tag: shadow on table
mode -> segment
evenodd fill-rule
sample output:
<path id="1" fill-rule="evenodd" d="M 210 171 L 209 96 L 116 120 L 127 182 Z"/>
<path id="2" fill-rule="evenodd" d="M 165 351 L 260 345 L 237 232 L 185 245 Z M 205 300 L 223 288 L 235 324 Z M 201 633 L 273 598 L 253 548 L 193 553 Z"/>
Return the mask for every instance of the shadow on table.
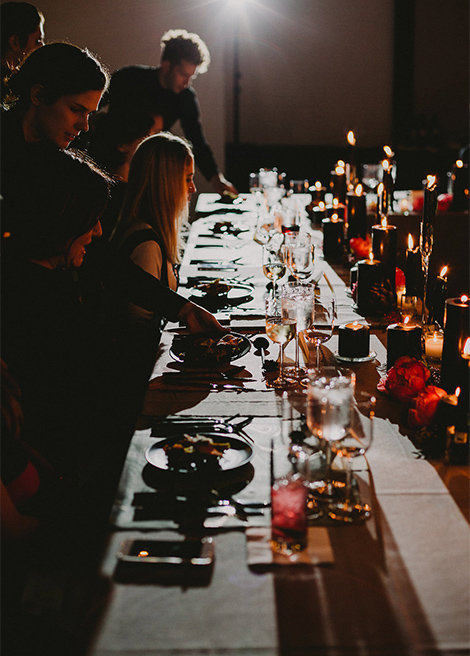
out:
<path id="1" fill-rule="evenodd" d="M 120 562 L 116 567 L 114 574 L 114 580 L 120 583 L 131 583 L 134 585 L 157 585 L 167 587 L 181 587 L 182 589 L 208 587 L 211 582 L 213 571 L 213 564 L 201 566 L 186 564 L 177 564 L 179 565 L 128 563 Z"/>
<path id="2" fill-rule="evenodd" d="M 301 656 L 317 653 L 328 656 L 410 656 L 416 652 L 411 645 L 413 639 L 428 647 L 434 644 L 434 639 L 423 610 L 375 493 L 373 479 L 369 476 L 369 485 L 361 480 L 361 497 L 370 501 L 373 513 L 371 519 L 360 525 L 327 525 L 335 560 L 332 567 L 279 567 L 274 572 L 278 635 L 281 656 Z"/>

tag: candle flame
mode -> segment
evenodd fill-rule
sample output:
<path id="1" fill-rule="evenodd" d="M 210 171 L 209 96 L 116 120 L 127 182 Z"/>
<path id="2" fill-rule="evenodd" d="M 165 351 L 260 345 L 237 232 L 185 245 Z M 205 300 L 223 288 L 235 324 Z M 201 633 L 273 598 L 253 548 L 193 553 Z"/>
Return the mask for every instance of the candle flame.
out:
<path id="1" fill-rule="evenodd" d="M 441 269 L 440 273 L 440 277 L 445 277 L 446 274 L 448 270 L 448 268 L 449 267 L 445 266 Z"/>
<path id="2" fill-rule="evenodd" d="M 374 259 L 373 253 L 371 250 L 369 253 L 369 260 L 372 262 Z"/>
<path id="3" fill-rule="evenodd" d="M 348 143 L 352 146 L 355 146 L 356 142 L 355 136 L 353 131 L 349 131 L 347 135 L 347 139 Z"/>
<path id="4" fill-rule="evenodd" d="M 456 388 L 454 393 L 457 398 L 459 397 L 461 392 L 461 389 L 462 388 L 458 387 Z"/>
<path id="5" fill-rule="evenodd" d="M 337 209 L 339 204 L 339 200 L 336 198 L 334 198 L 333 201 L 333 208 L 336 208 Z"/>
<path id="6" fill-rule="evenodd" d="M 387 220 L 387 216 L 383 216 L 381 219 L 381 226 L 383 227 L 387 227 L 388 223 Z"/>
<path id="7" fill-rule="evenodd" d="M 320 181 L 316 181 L 315 184 L 315 186 L 316 190 L 320 191 L 322 186 Z"/>
<path id="8" fill-rule="evenodd" d="M 319 206 L 320 209 L 323 210 L 325 209 L 325 203 L 322 201 L 320 201 L 318 206 Z"/>
<path id="9" fill-rule="evenodd" d="M 377 194 L 379 197 L 383 194 L 384 186 L 382 182 L 380 182 L 377 188 Z"/>
<path id="10" fill-rule="evenodd" d="M 460 299 L 462 303 L 466 303 L 468 300 L 468 296 L 464 295 Z"/>
<path id="11" fill-rule="evenodd" d="M 333 222 L 337 222 L 339 219 L 339 218 L 338 214 L 334 213 L 331 217 L 331 221 Z"/>
<path id="12" fill-rule="evenodd" d="M 358 321 L 354 321 L 353 324 L 353 326 L 354 328 L 358 326 L 358 324 L 359 326 Z"/>
<path id="13" fill-rule="evenodd" d="M 337 175 L 341 175 L 345 173 L 345 169 L 344 166 L 340 166 L 339 163 L 338 164 L 335 168 L 335 172 Z"/>
<path id="14" fill-rule="evenodd" d="M 387 145 L 383 147 L 383 149 L 387 157 L 391 157 L 395 154 L 394 153 L 391 148 Z"/>
<path id="15" fill-rule="evenodd" d="M 344 168 L 345 166 L 345 162 L 342 160 L 338 160 L 337 162 L 337 166 L 342 167 Z"/>
<path id="16" fill-rule="evenodd" d="M 382 166 L 384 170 L 384 171 L 388 171 L 390 166 L 390 164 L 388 160 L 383 160 L 382 162 Z"/>
<path id="17" fill-rule="evenodd" d="M 408 249 L 413 250 L 413 247 L 414 245 L 412 236 L 409 232 L 408 237 Z"/>
<path id="18" fill-rule="evenodd" d="M 361 196 L 363 192 L 363 188 L 362 184 L 358 184 L 355 189 L 355 193 L 357 196 Z"/>
<path id="19" fill-rule="evenodd" d="M 464 162 L 463 161 L 459 159 L 455 163 L 458 169 L 459 168 L 463 168 L 464 164 Z"/>
<path id="20" fill-rule="evenodd" d="M 410 320 L 410 316 L 406 316 L 404 319 L 403 323 L 406 325 Z"/>
<path id="21" fill-rule="evenodd" d="M 437 179 L 435 175 L 428 175 L 427 178 L 426 188 L 429 190 L 433 190 L 435 188 L 436 182 Z"/>
<path id="22" fill-rule="evenodd" d="M 466 341 L 463 348 L 462 353 L 466 358 L 470 358 L 470 336 Z"/>

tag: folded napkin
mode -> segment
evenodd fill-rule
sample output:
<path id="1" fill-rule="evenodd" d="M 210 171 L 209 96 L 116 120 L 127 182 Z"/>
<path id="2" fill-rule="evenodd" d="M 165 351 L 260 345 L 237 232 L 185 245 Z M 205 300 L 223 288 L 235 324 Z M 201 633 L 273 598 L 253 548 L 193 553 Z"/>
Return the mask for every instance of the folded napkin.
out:
<path id="1" fill-rule="evenodd" d="M 246 529 L 247 547 L 247 558 L 249 566 L 270 565 L 311 565 L 330 564 L 334 562 L 334 558 L 327 529 L 326 527 L 308 527 L 308 544 L 306 549 L 290 556 L 273 551 L 270 541 L 271 539 L 271 527 L 250 527 Z"/>

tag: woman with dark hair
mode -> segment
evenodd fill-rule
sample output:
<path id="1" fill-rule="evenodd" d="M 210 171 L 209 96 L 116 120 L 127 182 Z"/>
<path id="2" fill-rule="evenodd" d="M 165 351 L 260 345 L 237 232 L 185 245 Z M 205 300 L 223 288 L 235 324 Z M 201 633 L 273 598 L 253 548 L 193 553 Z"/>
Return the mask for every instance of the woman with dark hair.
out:
<path id="1" fill-rule="evenodd" d="M 24 174 L 27 179 L 28 194 L 18 199 L 17 208 L 20 229 L 16 233 L 14 247 L 2 265 L 2 358 L 9 366 L 21 389 L 24 418 L 24 439 L 53 464 L 60 473 L 80 483 L 83 473 L 80 468 L 93 454 L 83 450 L 93 419 L 102 383 L 99 379 L 101 351 L 99 343 L 100 317 L 87 311 L 72 271 L 81 266 L 88 245 L 93 238 L 101 235 L 100 216 L 107 202 L 109 180 L 95 166 L 77 154 L 51 149 L 44 160 L 44 152 L 32 154 Z"/>
<path id="2" fill-rule="evenodd" d="M 2 99 L 2 104 L 9 92 L 8 86 L 5 81 L 30 52 L 44 45 L 44 16 L 35 6 L 24 2 L 7 2 L 0 5 L 0 23 L 1 35 L 0 39 L 1 55 Z"/>

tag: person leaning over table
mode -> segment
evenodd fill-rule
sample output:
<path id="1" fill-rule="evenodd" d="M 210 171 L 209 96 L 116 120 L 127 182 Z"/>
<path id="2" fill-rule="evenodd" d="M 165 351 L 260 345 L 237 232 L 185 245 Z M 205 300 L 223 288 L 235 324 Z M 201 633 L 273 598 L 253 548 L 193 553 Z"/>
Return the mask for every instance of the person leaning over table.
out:
<path id="1" fill-rule="evenodd" d="M 21 63 L 30 52 L 44 45 L 44 16 L 35 6 L 24 2 L 7 2 L 0 5 L 1 52 L 2 104 L 8 94 L 9 90 L 5 80 Z"/>
<path id="2" fill-rule="evenodd" d="M 125 266 L 124 261 L 130 258 L 133 262 L 172 290 L 177 288 L 177 267 L 180 261 L 180 227 L 187 218 L 190 197 L 196 190 L 194 182 L 194 159 L 190 145 L 186 140 L 170 133 L 163 132 L 143 140 L 136 150 L 131 162 L 126 192 L 119 220 L 111 239 L 111 244 L 116 254 L 117 267 Z M 160 312 L 149 312 L 144 308 L 131 303 L 128 309 L 132 323 L 151 322 L 159 329 L 164 315 Z"/>
<path id="3" fill-rule="evenodd" d="M 8 101 L 8 109 L 2 113 L 1 153 L 2 233 L 2 251 L 4 259 L 14 243 L 18 227 L 17 201 L 28 193 L 28 177 L 23 174 L 33 154 L 35 162 L 41 162 L 41 150 L 47 155 L 49 150 L 69 148 L 75 137 L 88 129 L 89 115 L 96 110 L 108 83 L 107 71 L 94 55 L 68 43 L 51 43 L 31 53 L 9 79 L 10 94 Z M 128 270 L 124 272 L 120 281 L 120 294 L 137 296 L 133 299 L 136 304 L 148 303 L 147 309 L 163 308 L 169 320 L 182 322 L 192 332 L 203 332 L 207 330 L 223 331 L 222 327 L 209 312 L 175 293 L 128 260 Z"/>
<path id="4" fill-rule="evenodd" d="M 120 106 L 130 106 L 147 110 L 155 105 L 163 107 L 164 130 L 168 131 L 179 120 L 185 135 L 192 145 L 197 166 L 216 192 L 222 194 L 227 191 L 236 195 L 237 191 L 219 170 L 212 150 L 204 135 L 197 96 L 191 84 L 197 75 L 207 72 L 210 61 L 210 54 L 206 44 L 197 34 L 177 29 L 166 31 L 161 40 L 161 59 L 159 67 L 137 66 L 130 66 L 122 68 L 113 73 L 107 98 L 111 109 Z"/>

